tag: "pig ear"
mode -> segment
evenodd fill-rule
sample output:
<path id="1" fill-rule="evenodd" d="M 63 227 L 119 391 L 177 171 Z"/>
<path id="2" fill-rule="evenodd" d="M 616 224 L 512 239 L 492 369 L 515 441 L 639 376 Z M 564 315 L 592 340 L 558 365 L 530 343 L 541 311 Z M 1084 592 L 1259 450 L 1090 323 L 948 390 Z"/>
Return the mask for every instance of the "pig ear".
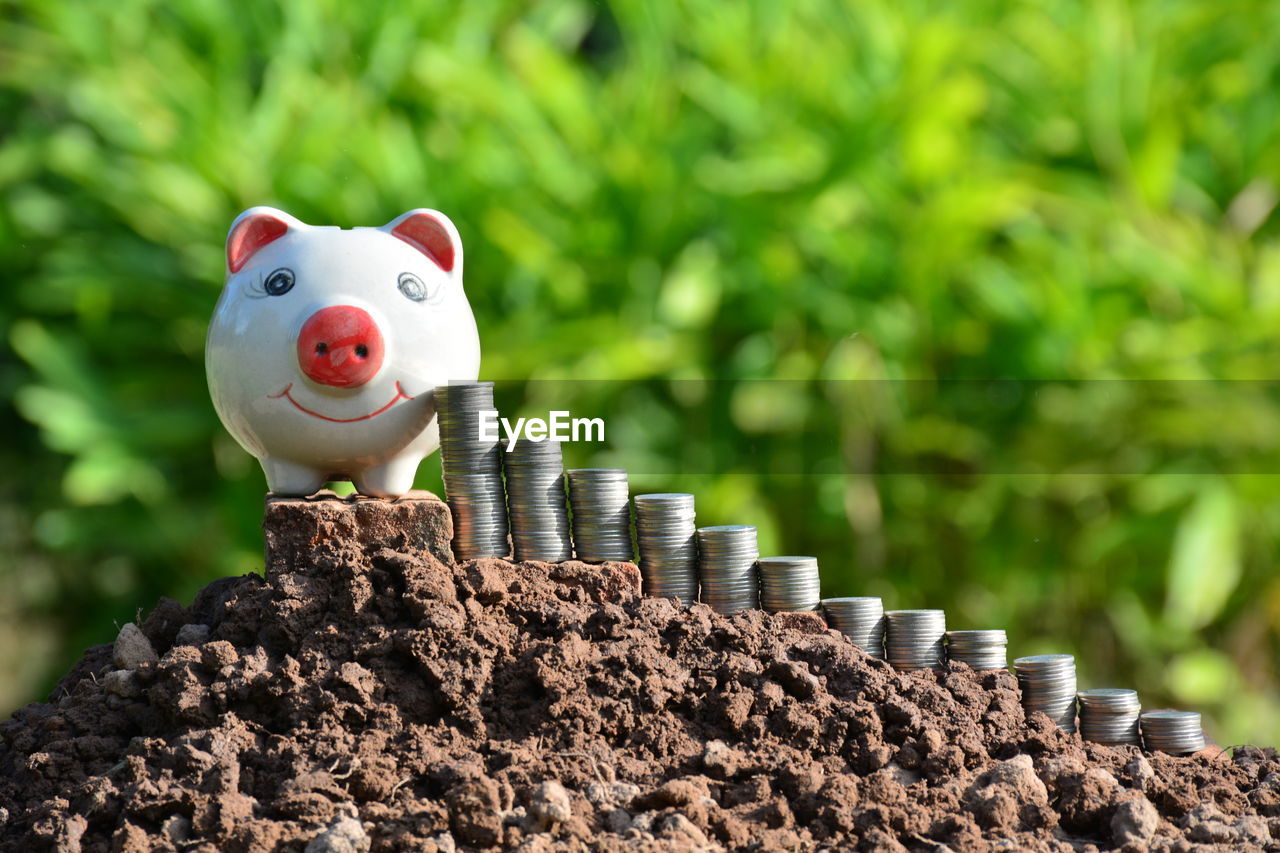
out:
<path id="1" fill-rule="evenodd" d="M 227 266 L 231 273 L 239 272 L 244 266 L 260 249 L 283 236 L 291 229 L 304 226 L 301 222 L 284 212 L 270 207 L 259 206 L 248 209 L 238 216 L 231 226 L 226 243 Z"/>
<path id="2" fill-rule="evenodd" d="M 422 208 L 404 213 L 381 228 L 410 245 L 428 257 L 444 271 L 453 275 L 460 275 L 462 266 L 462 246 L 458 231 L 448 217 L 438 211 Z"/>

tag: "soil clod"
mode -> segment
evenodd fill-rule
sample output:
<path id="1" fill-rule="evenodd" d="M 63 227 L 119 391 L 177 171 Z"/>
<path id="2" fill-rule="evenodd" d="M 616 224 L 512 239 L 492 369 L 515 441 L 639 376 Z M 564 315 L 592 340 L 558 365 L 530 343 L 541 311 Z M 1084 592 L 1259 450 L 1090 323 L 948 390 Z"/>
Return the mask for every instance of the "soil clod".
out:
<path id="1" fill-rule="evenodd" d="M 130 622 L 121 627 L 112 650 L 112 660 L 117 668 L 123 670 L 134 670 L 144 665 L 156 663 L 159 658 L 149 639 L 134 623 Z"/>

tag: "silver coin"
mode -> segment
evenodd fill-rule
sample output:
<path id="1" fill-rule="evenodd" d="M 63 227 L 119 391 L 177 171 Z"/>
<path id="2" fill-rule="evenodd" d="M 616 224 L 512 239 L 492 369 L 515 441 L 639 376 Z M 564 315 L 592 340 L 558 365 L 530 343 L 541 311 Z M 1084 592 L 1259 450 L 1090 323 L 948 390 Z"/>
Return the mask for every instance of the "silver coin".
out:
<path id="1" fill-rule="evenodd" d="M 570 529 L 560 442 L 549 440 L 537 442 L 522 438 L 516 440 L 512 450 L 503 454 L 503 465 L 506 473 L 507 501 L 513 548 L 517 560 L 560 562 L 571 558 Z"/>
<path id="2" fill-rule="evenodd" d="M 771 612 L 798 611 L 815 611 L 820 605 L 820 581 L 818 561 L 815 557 L 801 556 L 761 557 L 758 562 L 760 577 L 760 600 L 764 609 Z"/>
<path id="3" fill-rule="evenodd" d="M 1022 693 L 1022 702 L 1025 710 L 1044 712 L 1064 731 L 1072 732 L 1076 731 L 1076 695 L 1077 691 L 1075 661 L 1073 655 L 1053 654 L 1022 657 L 1014 660 L 1014 668 Z"/>
<path id="4" fill-rule="evenodd" d="M 978 671 L 1007 669 L 1007 634 L 1002 628 L 988 630 L 968 630 L 948 631 L 947 636 L 947 653 L 949 659 L 963 662 Z"/>
<path id="5" fill-rule="evenodd" d="M 1205 748 L 1206 742 L 1202 726 L 1201 716 L 1198 712 L 1184 711 L 1149 711 L 1141 714 L 1140 719 L 1141 738 L 1145 749 L 1166 752 L 1172 754 L 1189 754 Z"/>
<path id="6" fill-rule="evenodd" d="M 1087 740 L 1108 745 L 1128 744 L 1139 745 L 1139 719 L 1141 707 L 1137 692 L 1129 689 L 1109 688 L 1095 688 L 1078 692 L 1079 714 L 1079 729 L 1082 737 Z"/>
<path id="7" fill-rule="evenodd" d="M 877 597 L 838 597 L 823 599 L 821 603 L 829 624 L 848 638 L 871 657 L 883 660 L 885 656 L 884 638 L 886 629 L 886 620 L 881 599 Z"/>
<path id="8" fill-rule="evenodd" d="M 446 474 L 501 473 L 501 458 L 497 439 L 479 439 L 480 411 L 494 410 L 493 382 L 475 382 L 471 383 L 456 383 L 436 387 L 434 391 L 441 445 L 441 468 Z"/>
<path id="9" fill-rule="evenodd" d="M 629 492 L 627 473 L 624 469 L 574 469 L 567 472 L 572 520 L 573 545 L 578 559 L 594 562 L 610 560 L 631 561 L 633 557 Z"/>
<path id="10" fill-rule="evenodd" d="M 759 607 L 758 552 L 756 527 L 744 525 L 728 525 L 699 528 L 697 532 L 700 590 L 701 600 L 719 613 L 732 613 Z"/>
<path id="11" fill-rule="evenodd" d="M 943 642 L 946 631 L 944 610 L 919 609 L 889 611 L 885 614 L 887 620 L 885 645 L 888 660 L 898 671 L 911 671 L 921 669 L 942 667 L 946 657 Z"/>
<path id="12" fill-rule="evenodd" d="M 450 507 L 454 523 L 453 548 L 456 558 L 505 557 L 510 553 L 504 488 L 497 442 L 478 439 L 479 411 L 493 408 L 493 382 L 451 383 L 433 389 L 441 440 L 441 463 L 447 502 Z"/>
<path id="13" fill-rule="evenodd" d="M 658 493 L 634 496 L 636 538 L 643 589 L 646 595 L 675 598 L 686 605 L 697 600 L 699 590 L 694 495 L 679 493 Z"/>

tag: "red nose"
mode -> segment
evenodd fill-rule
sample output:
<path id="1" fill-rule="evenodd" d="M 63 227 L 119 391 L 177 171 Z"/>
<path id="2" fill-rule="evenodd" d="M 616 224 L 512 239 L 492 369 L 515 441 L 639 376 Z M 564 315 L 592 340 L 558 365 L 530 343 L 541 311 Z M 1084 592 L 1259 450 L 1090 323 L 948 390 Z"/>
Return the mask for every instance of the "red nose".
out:
<path id="1" fill-rule="evenodd" d="M 383 338 L 371 316 L 361 308 L 345 305 L 325 307 L 312 315 L 302 326 L 297 343 L 297 356 L 302 370 L 310 379 L 322 384 L 339 387 L 355 387 L 368 382 L 378 371 L 383 361 L 385 348 Z"/>

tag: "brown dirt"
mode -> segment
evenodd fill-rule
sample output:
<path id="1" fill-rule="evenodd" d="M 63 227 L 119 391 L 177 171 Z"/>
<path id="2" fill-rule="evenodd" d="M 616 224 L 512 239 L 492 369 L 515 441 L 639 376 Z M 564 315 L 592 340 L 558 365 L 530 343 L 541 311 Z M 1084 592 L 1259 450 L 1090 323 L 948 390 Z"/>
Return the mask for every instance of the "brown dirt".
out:
<path id="1" fill-rule="evenodd" d="M 811 614 L 723 616 L 638 595 L 635 566 L 450 561 L 448 512 L 432 497 L 398 502 L 276 501 L 267 505 L 267 574 L 215 581 L 187 608 L 165 599 L 122 645 L 91 648 L 46 703 L 26 706 L 0 727 L 0 850 L 425 851 L 467 848 L 683 850 L 701 848 L 924 850 L 1276 850 L 1280 836 L 1280 761 L 1274 751 L 1249 748 L 1182 758 L 1097 747 L 1058 732 L 1044 715 L 1023 716 L 1015 680 L 1006 673 L 975 674 L 959 663 L 942 672 L 902 675 L 867 657 Z"/>

